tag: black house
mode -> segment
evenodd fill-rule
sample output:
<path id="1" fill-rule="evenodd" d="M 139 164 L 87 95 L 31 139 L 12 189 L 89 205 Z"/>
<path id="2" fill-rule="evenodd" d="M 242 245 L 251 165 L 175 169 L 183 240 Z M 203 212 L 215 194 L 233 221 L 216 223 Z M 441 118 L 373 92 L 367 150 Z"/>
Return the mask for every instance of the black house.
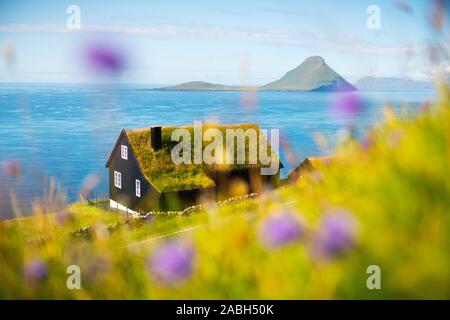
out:
<path id="1" fill-rule="evenodd" d="M 170 140 L 174 129 L 184 128 L 193 133 L 193 127 L 184 127 L 159 126 L 133 130 L 122 130 L 111 153 L 105 166 L 109 169 L 109 182 L 110 206 L 129 213 L 144 212 L 162 210 L 179 210 L 198 203 L 203 199 L 222 199 L 244 193 L 260 192 L 264 186 L 274 187 L 278 185 L 279 177 L 279 168 L 274 175 L 261 175 L 261 166 L 260 162 L 235 165 L 176 164 L 171 159 L 171 151 L 178 142 Z M 208 125 L 204 128 L 214 127 L 223 132 L 227 129 L 256 129 L 259 133 L 259 126 L 252 124 L 242 124 L 238 125 Z M 277 160 L 281 169 L 283 164 Z"/>

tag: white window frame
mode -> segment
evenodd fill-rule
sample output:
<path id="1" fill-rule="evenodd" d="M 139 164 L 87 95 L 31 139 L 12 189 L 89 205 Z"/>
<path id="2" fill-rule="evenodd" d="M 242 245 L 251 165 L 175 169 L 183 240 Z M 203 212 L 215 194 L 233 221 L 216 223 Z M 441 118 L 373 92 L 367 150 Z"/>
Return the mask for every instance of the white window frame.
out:
<path id="1" fill-rule="evenodd" d="M 121 173 L 117 171 L 114 171 L 114 186 L 120 189 L 121 189 Z"/>
<path id="2" fill-rule="evenodd" d="M 136 179 L 135 182 L 135 193 L 137 197 L 141 197 L 141 181 L 138 179 Z"/>
<path id="3" fill-rule="evenodd" d="M 128 158 L 128 150 L 127 146 L 123 145 L 121 145 L 121 158 L 127 160 Z"/>

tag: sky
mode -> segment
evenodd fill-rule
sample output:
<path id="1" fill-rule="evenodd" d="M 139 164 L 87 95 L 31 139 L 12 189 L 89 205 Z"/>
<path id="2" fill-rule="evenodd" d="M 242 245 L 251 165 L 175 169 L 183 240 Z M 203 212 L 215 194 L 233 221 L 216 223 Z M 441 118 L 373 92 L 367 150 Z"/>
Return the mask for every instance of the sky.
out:
<path id="1" fill-rule="evenodd" d="M 235 85 L 261 85 L 277 79 L 312 55 L 320 55 L 337 72 L 350 81 L 355 81 L 364 76 L 392 76 L 427 79 L 436 67 L 430 64 L 426 54 L 430 33 L 428 26 L 429 1 L 360 0 L 356 1 L 303 1 L 299 0 L 217 1 L 175 0 L 155 1 L 91 1 L 74 0 L 66 1 L 0 0 L 0 43 L 3 53 L 0 60 L 0 82 L 77 82 L 100 81 L 83 62 L 83 50 L 92 43 L 104 43 L 117 49 L 124 58 L 126 67 L 113 81 L 146 84 L 173 84 L 196 80 Z M 66 11 L 71 4 L 80 8 L 80 30 L 67 29 L 66 23 L 70 16 Z M 373 11 L 367 9 L 372 5 L 379 7 L 379 28 L 368 27 L 367 20 L 373 18 Z"/>

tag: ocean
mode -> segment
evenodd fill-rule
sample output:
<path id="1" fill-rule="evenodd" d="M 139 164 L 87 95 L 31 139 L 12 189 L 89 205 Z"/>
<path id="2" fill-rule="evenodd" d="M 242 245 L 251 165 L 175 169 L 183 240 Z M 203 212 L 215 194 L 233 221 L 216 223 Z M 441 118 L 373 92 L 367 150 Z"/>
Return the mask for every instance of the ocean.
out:
<path id="1" fill-rule="evenodd" d="M 94 173 L 99 176 L 99 182 L 95 190 L 97 196 L 108 193 L 107 171 L 105 163 L 122 128 L 132 129 L 158 125 L 192 125 L 195 120 L 212 121 L 224 123 L 257 123 L 264 129 L 280 129 L 283 141 L 297 156 L 293 163 L 286 159 L 286 153 L 281 149 L 281 157 L 285 167 L 281 173 L 284 178 L 304 157 L 317 156 L 332 152 L 332 147 L 345 128 L 352 127 L 356 136 L 361 137 L 365 131 L 383 120 L 382 113 L 383 106 L 389 102 L 398 113 L 414 114 L 423 103 L 433 101 L 438 94 L 433 91 L 377 91 L 356 93 L 362 102 L 361 111 L 354 113 L 343 113 L 329 106 L 339 98 L 339 94 L 319 92 L 265 92 L 251 93 L 229 92 L 176 92 L 143 90 L 146 86 L 130 85 L 33 84 L 0 84 L 0 162 L 3 166 L 0 175 L 0 219 L 13 217 L 13 206 L 18 207 L 26 215 L 32 203 L 39 199 L 51 197 L 50 181 L 54 180 L 58 189 L 64 193 L 68 202 L 77 201 L 83 180 Z M 330 149 L 323 150 L 314 141 L 318 133 L 324 135 L 331 144 Z M 20 175 L 9 175 L 7 167 L 12 163 L 19 163 Z"/>

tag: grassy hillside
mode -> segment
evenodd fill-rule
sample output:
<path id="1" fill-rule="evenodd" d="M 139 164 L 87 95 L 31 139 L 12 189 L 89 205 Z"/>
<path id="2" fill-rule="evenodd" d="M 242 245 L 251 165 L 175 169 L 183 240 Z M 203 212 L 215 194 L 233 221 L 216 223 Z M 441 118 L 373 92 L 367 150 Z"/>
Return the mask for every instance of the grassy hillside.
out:
<path id="1" fill-rule="evenodd" d="M 47 218 L 54 222 L 36 226 L 32 219 L 0 224 L 0 298 L 71 298 L 82 299 L 103 298 L 107 299 L 198 298 L 285 298 L 290 299 L 313 298 L 450 298 L 450 235 L 450 103 L 448 90 L 443 89 L 440 100 L 436 105 L 421 111 L 409 120 L 398 118 L 390 109 L 386 109 L 385 123 L 372 130 L 361 143 L 351 140 L 340 147 L 334 160 L 299 180 L 296 185 L 284 187 L 255 199 L 219 207 L 211 207 L 190 216 L 160 216 L 136 226 L 124 225 L 121 217 L 77 205 L 80 210 L 70 219 Z M 66 267 L 74 264 L 81 268 L 81 290 L 68 290 Z M 368 290 L 368 267 L 374 265 L 381 271 L 381 290 Z M 84 225 L 92 225 L 91 235 L 88 239 L 64 236 Z M 29 241 L 36 233 L 42 241 Z M 118 224 L 123 227 L 107 228 Z"/>
<path id="2" fill-rule="evenodd" d="M 57 237 L 62 236 L 93 225 L 111 225 L 122 222 L 126 219 L 120 214 L 114 214 L 92 206 L 85 205 L 77 203 L 69 206 L 65 211 L 55 213 L 41 214 L 37 213 L 33 216 L 21 217 L 1 222 L 0 225 L 9 232 L 16 234 L 16 233 L 28 241 L 44 240 Z"/>

